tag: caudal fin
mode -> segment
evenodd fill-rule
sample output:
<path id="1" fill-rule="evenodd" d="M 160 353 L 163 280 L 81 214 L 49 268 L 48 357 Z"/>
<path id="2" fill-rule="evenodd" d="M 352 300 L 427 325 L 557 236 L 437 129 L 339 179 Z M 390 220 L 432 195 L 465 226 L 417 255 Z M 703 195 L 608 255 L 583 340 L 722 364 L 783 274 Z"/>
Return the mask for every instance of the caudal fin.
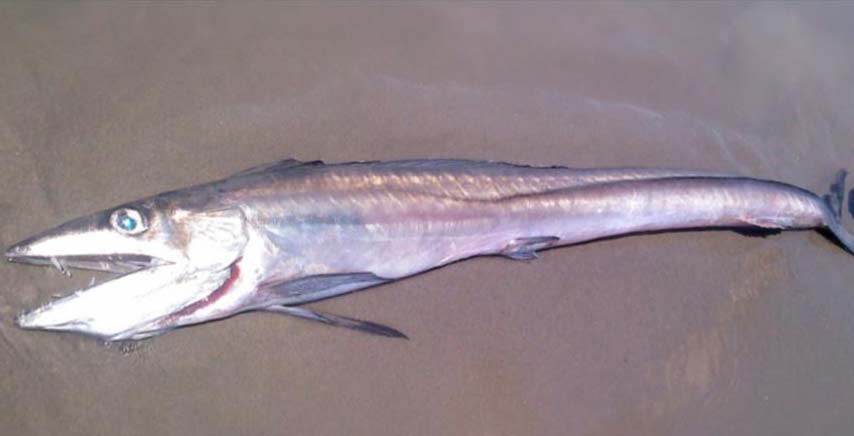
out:
<path id="1" fill-rule="evenodd" d="M 853 219 L 854 217 L 854 188 L 853 188 L 849 191 L 848 198 L 848 209 L 850 214 Z"/>
<path id="2" fill-rule="evenodd" d="M 832 216 L 828 220 L 827 227 L 840 244 L 850 253 L 854 254 L 854 236 L 845 229 L 841 224 L 842 218 L 842 210 L 844 202 L 845 180 L 848 172 L 843 169 L 839 171 L 830 187 L 830 192 L 822 197 L 829 207 Z M 853 217 L 854 215 L 854 188 L 849 194 L 848 208 Z"/>
<path id="3" fill-rule="evenodd" d="M 833 213 L 837 221 L 841 221 L 842 215 L 842 207 L 844 203 L 844 198 L 845 180 L 847 176 L 847 171 L 841 168 L 837 173 L 830 187 L 830 192 L 823 197 Z M 851 208 L 849 204 L 849 209 Z"/>

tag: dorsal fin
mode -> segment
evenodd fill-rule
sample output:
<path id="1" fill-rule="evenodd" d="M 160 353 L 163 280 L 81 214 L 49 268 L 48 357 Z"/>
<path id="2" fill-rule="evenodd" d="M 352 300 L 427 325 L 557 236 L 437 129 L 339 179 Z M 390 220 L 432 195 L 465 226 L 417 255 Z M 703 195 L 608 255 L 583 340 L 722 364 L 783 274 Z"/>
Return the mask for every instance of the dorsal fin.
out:
<path id="1" fill-rule="evenodd" d="M 302 166 L 315 165 L 322 165 L 325 163 L 321 160 L 309 161 L 301 161 L 294 159 L 286 159 L 275 162 L 268 163 L 252 167 L 238 172 L 232 175 L 232 177 L 238 176 L 242 176 L 264 172 L 279 171 Z"/>

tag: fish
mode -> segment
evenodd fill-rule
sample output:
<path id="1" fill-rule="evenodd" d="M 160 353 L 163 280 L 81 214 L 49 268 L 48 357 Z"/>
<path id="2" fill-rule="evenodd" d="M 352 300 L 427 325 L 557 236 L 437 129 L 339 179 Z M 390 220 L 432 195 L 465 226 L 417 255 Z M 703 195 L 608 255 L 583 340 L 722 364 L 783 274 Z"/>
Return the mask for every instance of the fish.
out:
<path id="1" fill-rule="evenodd" d="M 434 159 L 329 163 L 288 159 L 251 168 L 221 179 L 140 199 L 72 220 L 9 247 L 4 254 L 12 262 L 54 267 L 67 274 L 70 269 L 106 271 L 116 276 L 21 314 L 16 320 L 20 328 L 73 332 L 109 341 L 142 340 L 179 328 L 250 312 L 269 312 L 385 337 L 408 338 L 404 333 L 387 325 L 314 310 L 308 304 L 385 284 L 475 256 L 502 256 L 512 260 L 531 261 L 546 249 L 632 234 L 705 228 L 778 230 L 820 230 L 849 253 L 854 253 L 854 236 L 841 226 L 846 172 L 838 171 L 828 194 L 822 196 L 790 184 L 717 172 L 646 168 L 571 168 L 560 166 L 532 166 L 490 161 Z"/>

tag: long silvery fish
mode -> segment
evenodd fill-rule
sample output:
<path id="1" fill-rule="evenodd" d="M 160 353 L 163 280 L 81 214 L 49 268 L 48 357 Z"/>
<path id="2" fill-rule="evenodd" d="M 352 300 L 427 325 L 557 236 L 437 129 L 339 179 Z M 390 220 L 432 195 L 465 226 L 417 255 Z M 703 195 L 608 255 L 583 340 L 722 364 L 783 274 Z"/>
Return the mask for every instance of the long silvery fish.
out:
<path id="1" fill-rule="evenodd" d="M 829 194 L 823 197 L 789 184 L 707 172 L 634 168 L 592 169 L 523 166 L 504 163 L 457 160 L 417 160 L 329 164 L 287 160 L 242 171 L 228 178 L 135 201 L 68 222 L 10 247 L 4 255 L 15 262 L 104 271 L 120 274 L 115 279 L 83 289 L 20 316 L 17 321 L 22 328 L 73 331 L 109 340 L 143 339 L 179 327 L 227 317 L 246 311 L 269 311 L 386 336 L 405 337 L 397 330 L 380 324 L 309 310 L 305 304 L 393 281 L 463 259 L 481 255 L 499 255 L 521 260 L 534 259 L 539 250 L 631 233 L 698 228 L 822 229 L 847 250 L 854 253 L 854 237 L 840 225 L 845 173 L 840 170 Z"/>

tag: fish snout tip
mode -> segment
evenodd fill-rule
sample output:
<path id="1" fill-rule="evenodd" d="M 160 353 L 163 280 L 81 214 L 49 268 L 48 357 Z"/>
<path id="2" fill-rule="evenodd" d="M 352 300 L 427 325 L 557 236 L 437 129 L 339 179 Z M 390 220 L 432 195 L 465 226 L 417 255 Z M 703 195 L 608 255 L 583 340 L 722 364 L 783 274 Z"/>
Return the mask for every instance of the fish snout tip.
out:
<path id="1" fill-rule="evenodd" d="M 28 255 L 30 251 L 28 244 L 18 243 L 7 248 L 4 255 L 9 261 L 13 261 L 16 258 L 24 257 Z"/>
<path id="2" fill-rule="evenodd" d="M 34 316 L 33 312 L 24 312 L 17 316 L 14 322 L 17 327 L 24 329 L 35 328 L 34 321 Z"/>
<path id="3" fill-rule="evenodd" d="M 49 303 L 48 305 L 21 313 L 15 318 L 14 322 L 17 327 L 23 329 L 43 329 L 56 330 L 62 323 L 54 314 L 50 313 L 49 314 L 51 305 Z"/>

